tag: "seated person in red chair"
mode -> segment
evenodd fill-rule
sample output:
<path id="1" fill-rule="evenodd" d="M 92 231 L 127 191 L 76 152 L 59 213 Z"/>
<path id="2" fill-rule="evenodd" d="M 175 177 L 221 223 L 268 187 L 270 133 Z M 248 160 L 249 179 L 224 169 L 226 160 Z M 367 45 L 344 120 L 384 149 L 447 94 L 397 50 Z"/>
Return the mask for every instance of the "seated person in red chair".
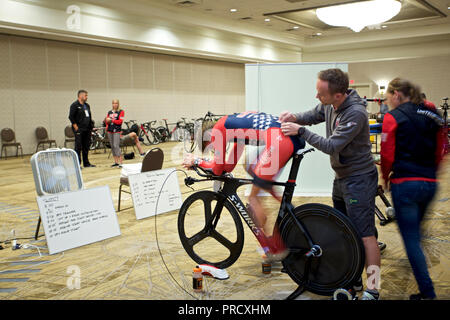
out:
<path id="1" fill-rule="evenodd" d="M 288 254 L 276 225 L 273 230 L 272 236 L 266 236 L 269 232 L 266 225 L 267 218 L 257 194 L 263 189 L 271 193 L 277 200 L 281 201 L 280 197 L 274 193 L 271 184 L 281 170 L 296 151 L 305 147 L 305 141 L 297 136 L 285 136 L 281 131 L 281 124 L 276 116 L 260 112 L 248 111 L 241 113 L 237 113 L 220 118 L 211 129 L 203 127 L 202 151 L 211 147 L 214 151 L 214 158 L 210 160 L 202 158 L 195 158 L 192 154 L 188 154 L 183 161 L 183 166 L 188 169 L 198 166 L 211 172 L 216 175 L 231 172 L 235 167 L 244 150 L 245 144 L 259 144 L 266 146 L 254 164 L 247 168 L 248 173 L 255 179 L 248 199 L 250 206 L 249 210 L 253 220 L 259 231 L 257 237 L 268 258 L 274 260 L 283 260 Z M 228 142 L 235 142 L 227 160 L 226 159 L 226 146 Z"/>

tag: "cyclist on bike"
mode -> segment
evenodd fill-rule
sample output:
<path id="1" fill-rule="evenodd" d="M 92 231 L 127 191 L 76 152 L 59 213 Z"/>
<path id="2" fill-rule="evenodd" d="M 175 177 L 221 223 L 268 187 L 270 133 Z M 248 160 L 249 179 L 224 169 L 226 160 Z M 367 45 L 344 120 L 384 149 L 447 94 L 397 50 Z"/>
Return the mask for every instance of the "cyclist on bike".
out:
<path id="1" fill-rule="evenodd" d="M 257 111 L 248 111 L 224 116 L 215 123 L 211 121 L 209 127 L 203 127 L 203 141 L 199 144 L 203 152 L 208 147 L 214 149 L 214 159 L 195 158 L 192 154 L 188 154 L 183 161 L 183 166 L 189 169 L 196 165 L 210 171 L 216 175 L 231 172 L 235 167 L 243 151 L 246 144 L 252 144 L 265 145 L 264 151 L 259 156 L 256 162 L 247 168 L 250 175 L 255 179 L 249 197 L 249 212 L 253 221 L 258 228 L 257 237 L 266 255 L 273 260 L 281 260 L 288 255 L 276 224 L 271 237 L 265 236 L 270 232 L 266 230 L 267 218 L 257 194 L 263 189 L 270 192 L 278 201 L 282 200 L 273 192 L 271 183 L 296 151 L 305 147 L 305 143 L 303 139 L 297 136 L 285 136 L 281 131 L 281 124 L 276 116 Z M 226 146 L 228 142 L 235 142 L 227 160 L 226 159 Z"/>

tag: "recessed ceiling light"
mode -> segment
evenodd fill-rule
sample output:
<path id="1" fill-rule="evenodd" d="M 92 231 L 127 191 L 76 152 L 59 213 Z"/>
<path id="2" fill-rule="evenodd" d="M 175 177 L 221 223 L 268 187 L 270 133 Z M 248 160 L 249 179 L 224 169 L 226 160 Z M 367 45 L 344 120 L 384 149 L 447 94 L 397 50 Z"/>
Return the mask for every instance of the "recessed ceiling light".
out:
<path id="1" fill-rule="evenodd" d="M 293 26 L 293 29 L 299 29 L 299 26 Z"/>
<path id="2" fill-rule="evenodd" d="M 237 12 L 237 9 L 233 9 L 235 8 L 231 9 L 230 8 L 230 12 Z"/>
<path id="3" fill-rule="evenodd" d="M 268 18 L 267 18 L 263 21 L 268 22 L 271 20 Z"/>
<path id="4" fill-rule="evenodd" d="M 323 34 L 319 32 L 315 34 L 318 36 L 321 36 Z"/>
<path id="5" fill-rule="evenodd" d="M 387 26 L 386 25 L 382 25 L 382 28 L 387 28 Z"/>

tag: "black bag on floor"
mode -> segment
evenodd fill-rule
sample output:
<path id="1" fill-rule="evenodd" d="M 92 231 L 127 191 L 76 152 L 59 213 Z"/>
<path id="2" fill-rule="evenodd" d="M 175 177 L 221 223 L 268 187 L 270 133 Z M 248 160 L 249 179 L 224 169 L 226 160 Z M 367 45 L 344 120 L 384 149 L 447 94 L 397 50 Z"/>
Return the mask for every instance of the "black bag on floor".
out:
<path id="1" fill-rule="evenodd" d="M 136 158 L 135 157 L 135 156 L 134 152 L 132 152 L 124 154 L 124 159 L 128 160 Z"/>

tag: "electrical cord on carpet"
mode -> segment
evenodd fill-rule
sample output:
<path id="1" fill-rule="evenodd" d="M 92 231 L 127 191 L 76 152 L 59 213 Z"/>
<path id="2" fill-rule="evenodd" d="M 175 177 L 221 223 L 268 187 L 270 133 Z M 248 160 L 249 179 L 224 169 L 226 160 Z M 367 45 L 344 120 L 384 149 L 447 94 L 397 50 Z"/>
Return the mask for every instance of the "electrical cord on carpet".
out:
<path id="1" fill-rule="evenodd" d="M 35 239 L 34 235 L 33 237 L 21 238 L 17 238 L 9 239 L 2 241 L 0 241 L 0 243 L 7 244 L 12 242 L 10 241 L 17 240 L 28 240 Z M 38 238 L 39 238 L 45 235 L 43 234 L 42 234 L 37 237 Z"/>
<path id="2" fill-rule="evenodd" d="M 158 195 L 155 208 L 155 231 L 156 241 L 159 253 L 164 265 L 170 276 L 181 289 L 190 296 L 197 300 L 199 300 L 198 298 L 193 295 L 189 292 L 182 286 L 179 283 L 172 274 L 169 269 L 163 257 L 159 244 L 157 229 L 157 209 L 160 196 L 163 190 L 164 186 L 168 179 L 173 173 L 178 171 L 183 172 L 188 178 L 188 174 L 183 170 L 179 169 L 176 169 L 170 173 L 165 179 L 158 194 Z M 194 191 L 195 191 L 192 187 L 188 186 L 190 188 Z"/>

